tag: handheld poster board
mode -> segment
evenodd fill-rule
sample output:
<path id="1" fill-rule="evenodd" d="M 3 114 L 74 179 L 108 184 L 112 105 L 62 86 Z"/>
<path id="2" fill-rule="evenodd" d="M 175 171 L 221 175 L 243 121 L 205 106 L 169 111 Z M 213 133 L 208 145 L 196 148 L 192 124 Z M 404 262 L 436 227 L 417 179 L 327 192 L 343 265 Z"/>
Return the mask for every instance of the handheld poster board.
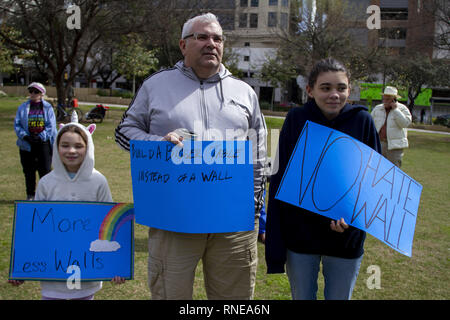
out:
<path id="1" fill-rule="evenodd" d="M 367 232 L 397 251 L 410 257 L 412 253 L 412 245 L 422 186 L 417 182 L 381 155 L 366 145 L 351 137 L 336 130 L 307 121 L 298 140 L 275 197 L 280 200 L 336 220 L 343 217 L 348 224 Z"/>
<path id="2" fill-rule="evenodd" d="M 111 280 L 115 275 L 128 279 L 133 279 L 134 257 L 134 210 L 132 204 L 120 203 L 74 202 L 15 201 L 15 207 L 9 278 L 17 280 L 67 280 L 72 274 L 73 266 L 79 267 L 80 281 Z"/>
<path id="3" fill-rule="evenodd" d="M 130 141 L 130 156 L 134 203 L 137 223 L 156 228 L 171 231 L 189 233 L 215 233 L 245 231 L 254 230 L 254 201 L 252 151 L 250 141 L 183 141 L 183 148 L 177 147 L 172 143 L 164 141 Z"/>

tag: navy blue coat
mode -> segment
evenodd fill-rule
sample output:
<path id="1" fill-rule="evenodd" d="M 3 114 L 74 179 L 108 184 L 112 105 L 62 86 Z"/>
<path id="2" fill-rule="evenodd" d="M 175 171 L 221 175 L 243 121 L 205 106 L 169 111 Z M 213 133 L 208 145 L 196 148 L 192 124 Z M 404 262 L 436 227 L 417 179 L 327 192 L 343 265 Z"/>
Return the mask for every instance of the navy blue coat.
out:
<path id="1" fill-rule="evenodd" d="M 313 99 L 302 107 L 294 108 L 288 113 L 279 137 L 279 170 L 271 177 L 269 189 L 269 200 L 267 214 L 265 253 L 268 273 L 283 273 L 286 260 L 286 249 L 299 253 L 325 255 L 346 258 L 356 258 L 362 255 L 364 251 L 365 232 L 351 226 L 341 234 L 330 229 L 330 219 L 301 208 L 282 202 L 274 198 L 285 170 L 300 134 L 307 120 L 320 124 L 347 134 L 381 153 L 381 148 L 378 134 L 371 116 L 365 106 L 346 104 L 337 117 L 330 121 L 324 117 Z"/>

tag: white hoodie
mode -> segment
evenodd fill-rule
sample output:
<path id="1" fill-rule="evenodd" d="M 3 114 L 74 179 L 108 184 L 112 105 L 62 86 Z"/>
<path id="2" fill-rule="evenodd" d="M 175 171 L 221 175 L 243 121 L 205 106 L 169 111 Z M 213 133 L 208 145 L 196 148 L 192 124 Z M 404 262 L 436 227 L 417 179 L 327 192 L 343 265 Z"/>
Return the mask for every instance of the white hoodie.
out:
<path id="1" fill-rule="evenodd" d="M 112 202 L 112 196 L 106 178 L 98 171 L 94 167 L 94 146 L 91 134 L 83 125 L 73 122 L 66 125 L 73 125 L 82 129 L 86 134 L 88 138 L 87 150 L 85 158 L 76 175 L 71 179 L 65 167 L 60 158 L 56 141 L 57 141 L 61 131 L 59 131 L 53 147 L 53 155 L 52 162 L 53 170 L 39 181 L 35 197 L 35 201 L 83 201 Z M 50 298 L 67 299 L 75 299 L 90 296 L 102 288 L 102 282 L 98 281 L 90 282 L 81 282 L 81 289 L 68 289 L 65 281 L 47 282 L 41 281 L 41 288 L 42 296 Z"/>

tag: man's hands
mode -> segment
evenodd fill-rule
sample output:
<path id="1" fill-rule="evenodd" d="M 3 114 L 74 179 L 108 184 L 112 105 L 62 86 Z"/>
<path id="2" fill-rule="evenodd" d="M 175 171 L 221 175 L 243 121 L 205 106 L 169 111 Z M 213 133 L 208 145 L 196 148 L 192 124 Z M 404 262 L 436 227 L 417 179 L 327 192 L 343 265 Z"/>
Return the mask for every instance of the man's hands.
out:
<path id="1" fill-rule="evenodd" d="M 168 141 L 176 145 L 179 145 L 179 147 L 183 147 L 183 143 L 182 142 L 184 138 L 175 132 L 169 132 L 165 137 L 164 135 L 164 140 Z"/>
<path id="2" fill-rule="evenodd" d="M 187 129 L 183 128 L 180 128 L 168 133 L 163 139 L 167 141 L 171 142 L 176 145 L 177 145 L 182 148 L 183 146 L 182 140 L 196 140 L 197 136 L 198 135 L 193 132 L 192 132 Z"/>

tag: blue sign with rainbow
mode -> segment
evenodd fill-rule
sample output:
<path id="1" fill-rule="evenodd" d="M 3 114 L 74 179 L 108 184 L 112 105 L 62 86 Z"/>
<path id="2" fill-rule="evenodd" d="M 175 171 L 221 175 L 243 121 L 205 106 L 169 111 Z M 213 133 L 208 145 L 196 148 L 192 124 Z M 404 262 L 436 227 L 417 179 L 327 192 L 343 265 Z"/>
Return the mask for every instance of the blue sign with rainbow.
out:
<path id="1" fill-rule="evenodd" d="M 17 280 L 66 280 L 74 275 L 74 265 L 81 281 L 111 280 L 115 275 L 132 280 L 134 267 L 134 211 L 133 204 L 121 203 L 79 202 L 16 201 L 14 219 L 9 278 Z"/>

